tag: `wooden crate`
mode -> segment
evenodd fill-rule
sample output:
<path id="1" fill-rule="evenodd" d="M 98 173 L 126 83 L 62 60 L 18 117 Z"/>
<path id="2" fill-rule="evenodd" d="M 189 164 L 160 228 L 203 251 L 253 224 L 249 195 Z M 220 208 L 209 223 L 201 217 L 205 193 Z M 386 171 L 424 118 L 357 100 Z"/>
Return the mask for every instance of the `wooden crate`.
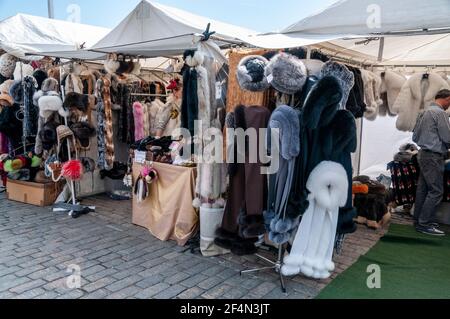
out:
<path id="1" fill-rule="evenodd" d="M 56 183 L 52 183 L 54 182 L 44 184 L 31 182 L 8 180 L 7 183 L 7 198 L 10 200 L 33 205 L 43 207 L 52 205 L 62 190 L 64 186 L 64 182 Z"/>

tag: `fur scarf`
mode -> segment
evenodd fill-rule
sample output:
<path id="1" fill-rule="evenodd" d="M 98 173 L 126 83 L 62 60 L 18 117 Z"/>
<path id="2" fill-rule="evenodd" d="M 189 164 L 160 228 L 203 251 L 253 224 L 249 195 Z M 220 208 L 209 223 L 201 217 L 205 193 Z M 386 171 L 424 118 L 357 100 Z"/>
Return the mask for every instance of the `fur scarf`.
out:
<path id="1" fill-rule="evenodd" d="M 293 276 L 301 273 L 308 277 L 319 279 L 325 279 L 330 277 L 332 272 L 336 269 L 332 260 L 339 212 L 339 208 L 346 204 L 348 195 L 346 190 L 349 188 L 346 170 L 340 164 L 333 162 L 322 162 L 314 169 L 309 178 L 306 186 L 310 194 L 308 198 L 309 202 L 309 206 L 303 217 L 296 235 L 290 255 L 284 258 L 284 264 L 281 271 L 284 276 Z"/>
<path id="2" fill-rule="evenodd" d="M 142 104 L 138 102 L 133 103 L 133 112 L 135 128 L 135 138 L 136 142 L 141 140 L 145 138 L 144 127 L 144 118 L 145 114 L 144 112 L 144 108 Z"/>
<path id="3" fill-rule="evenodd" d="M 379 107 L 383 104 L 381 97 L 381 87 L 382 81 L 380 76 L 372 72 L 365 70 L 361 70 L 361 74 L 364 85 L 365 100 L 366 106 L 365 118 L 369 120 L 374 121 L 378 115 L 379 111 Z"/>
<path id="4" fill-rule="evenodd" d="M 111 170 L 113 167 L 115 158 L 114 151 L 113 129 L 112 116 L 112 108 L 110 88 L 111 86 L 111 82 L 106 76 L 97 81 L 98 96 L 100 96 L 100 102 L 97 107 L 98 127 L 98 131 L 97 135 L 99 146 L 99 157 L 98 161 L 100 169 Z"/>
<path id="5" fill-rule="evenodd" d="M 379 112 L 380 116 L 386 116 L 388 113 L 391 117 L 395 115 L 393 108 L 399 94 L 403 86 L 406 82 L 406 78 L 402 75 L 392 71 L 381 72 L 380 76 L 382 80 L 382 84 L 380 89 L 381 91 L 383 103 L 380 107 Z"/>
<path id="6" fill-rule="evenodd" d="M 414 130 L 419 113 L 434 102 L 436 94 L 443 89 L 449 89 L 448 83 L 438 74 L 430 73 L 432 74 L 428 74 L 428 78 L 423 74 L 415 74 L 403 86 L 393 107 L 393 113 L 398 114 L 397 124 L 396 122 L 397 129 L 401 131 L 410 132 Z"/>

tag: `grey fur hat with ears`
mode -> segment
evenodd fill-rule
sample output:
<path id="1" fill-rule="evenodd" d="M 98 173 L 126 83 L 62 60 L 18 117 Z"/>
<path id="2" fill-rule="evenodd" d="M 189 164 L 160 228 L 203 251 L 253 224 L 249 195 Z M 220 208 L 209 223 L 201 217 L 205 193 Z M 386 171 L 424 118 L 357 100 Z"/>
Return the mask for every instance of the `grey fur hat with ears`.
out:
<path id="1" fill-rule="evenodd" d="M 264 91 L 270 87 L 270 86 L 265 75 L 265 69 L 269 61 L 265 58 L 261 56 L 254 55 L 250 55 L 243 58 L 240 62 L 238 66 L 237 73 L 237 79 L 240 87 L 244 90 L 255 92 L 259 92 Z"/>
<path id="2" fill-rule="evenodd" d="M 343 64 L 332 61 L 328 61 L 323 67 L 321 71 L 321 77 L 332 76 L 336 78 L 342 87 L 343 95 L 341 102 L 341 106 L 346 106 L 348 101 L 350 92 L 355 84 L 355 77 L 353 73 Z"/>
<path id="3" fill-rule="evenodd" d="M 279 53 L 270 60 L 265 70 L 265 74 L 270 85 L 276 90 L 282 93 L 292 95 L 302 90 L 307 80 L 307 69 L 302 61 L 293 55 L 285 53 Z"/>

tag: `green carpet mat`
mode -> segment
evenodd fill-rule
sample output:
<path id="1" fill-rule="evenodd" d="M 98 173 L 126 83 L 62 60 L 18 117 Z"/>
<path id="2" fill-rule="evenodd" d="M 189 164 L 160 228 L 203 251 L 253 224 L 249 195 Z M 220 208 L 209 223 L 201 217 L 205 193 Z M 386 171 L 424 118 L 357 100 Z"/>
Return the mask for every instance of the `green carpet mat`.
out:
<path id="1" fill-rule="evenodd" d="M 374 247 L 366 255 L 361 257 L 357 262 L 338 277 L 319 294 L 318 299 L 430 299 L 450 299 L 450 237 L 434 237 L 420 234 L 411 226 L 391 225 L 389 233 Z M 368 288 L 367 282 L 372 273 L 367 271 L 370 265 L 378 265 L 381 270 L 380 282 L 381 289 L 372 289 Z"/>

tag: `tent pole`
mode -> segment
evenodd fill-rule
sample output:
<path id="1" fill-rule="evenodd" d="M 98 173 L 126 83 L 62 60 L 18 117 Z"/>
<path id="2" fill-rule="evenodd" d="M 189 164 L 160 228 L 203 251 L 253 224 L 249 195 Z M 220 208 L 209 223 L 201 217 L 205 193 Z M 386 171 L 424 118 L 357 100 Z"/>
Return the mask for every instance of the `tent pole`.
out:
<path id="1" fill-rule="evenodd" d="M 385 38 L 383 37 L 380 38 L 380 43 L 378 55 L 378 62 L 382 62 L 383 60 L 384 50 L 385 42 Z"/>
<path id="2" fill-rule="evenodd" d="M 54 5 L 53 0 L 49 0 L 47 1 L 48 3 L 48 16 L 50 19 L 54 19 Z"/>

